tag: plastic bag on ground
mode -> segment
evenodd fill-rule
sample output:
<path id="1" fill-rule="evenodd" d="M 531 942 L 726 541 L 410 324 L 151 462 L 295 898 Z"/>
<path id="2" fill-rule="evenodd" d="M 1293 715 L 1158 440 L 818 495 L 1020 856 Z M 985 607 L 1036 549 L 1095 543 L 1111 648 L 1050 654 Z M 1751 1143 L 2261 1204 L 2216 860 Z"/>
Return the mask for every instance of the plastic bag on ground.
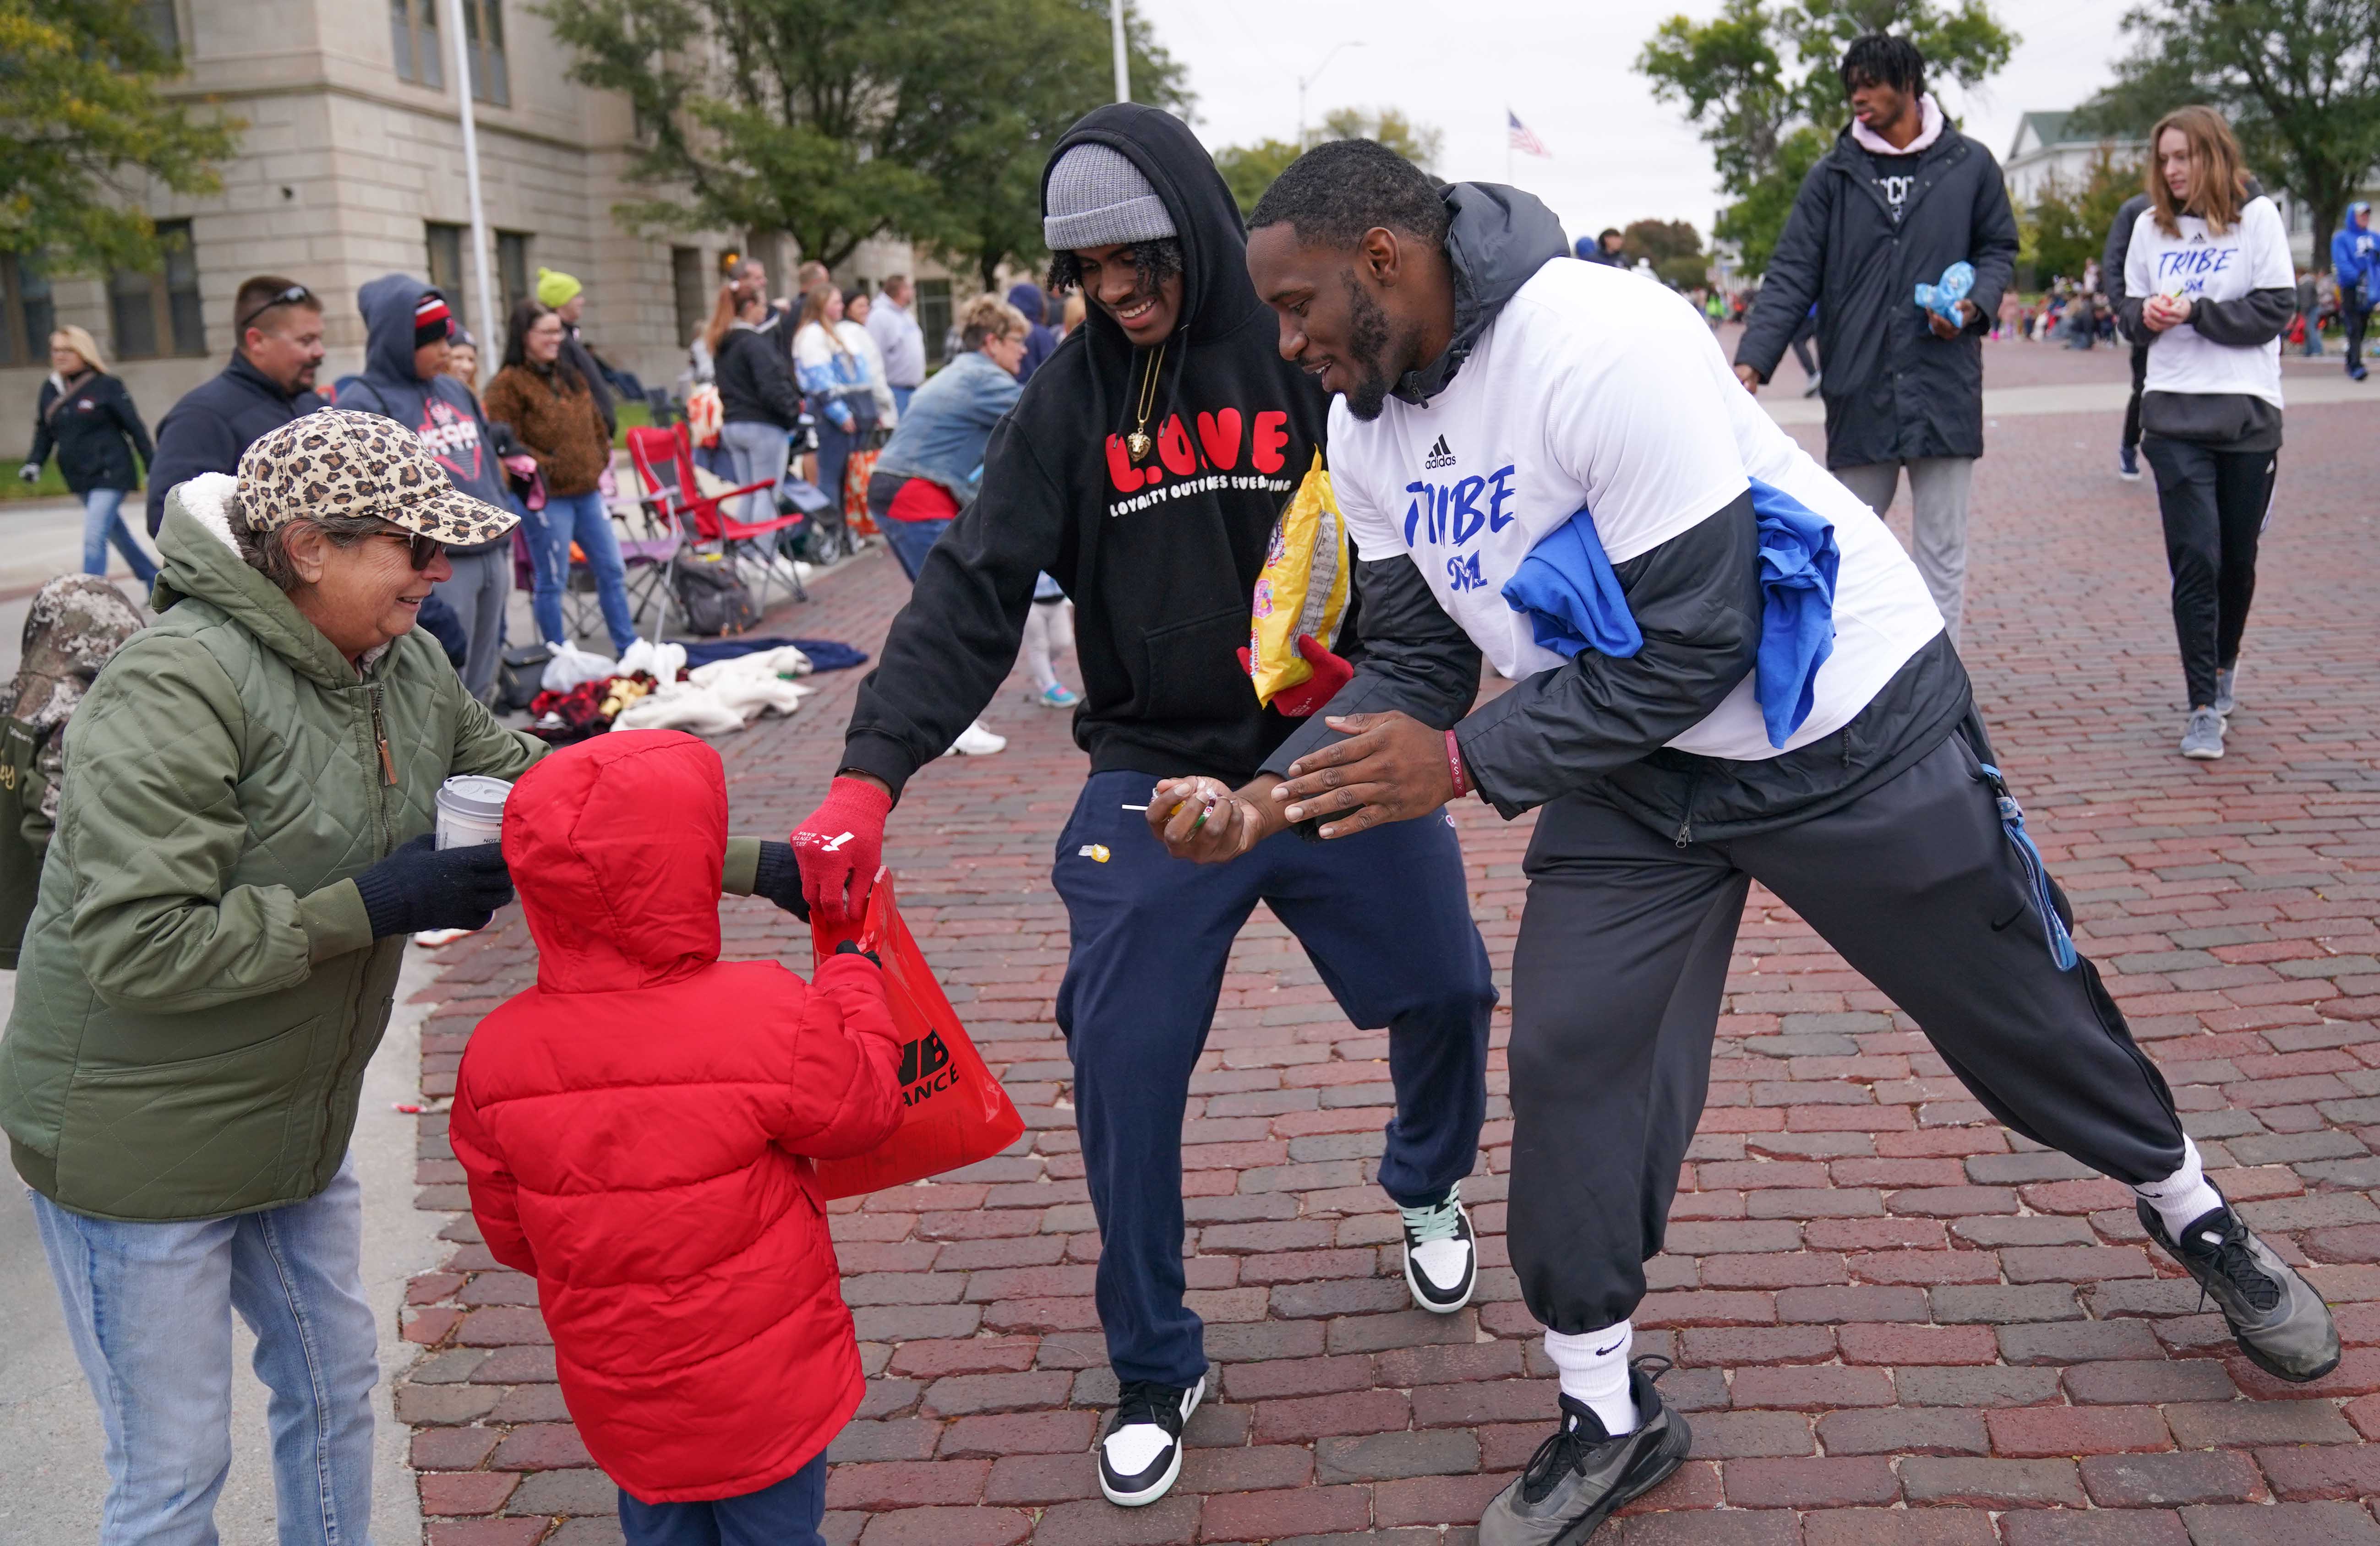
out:
<path id="1" fill-rule="evenodd" d="M 619 667 L 613 659 L 582 649 L 567 642 L 548 644 L 552 653 L 540 679 L 542 689 L 552 692 L 566 693 L 583 682 L 600 681 L 619 673 Z"/>
<path id="2" fill-rule="evenodd" d="M 880 870 L 859 926 L 814 926 L 815 958 L 822 963 L 845 938 L 876 955 L 881 965 L 886 1000 L 903 1045 L 898 1075 L 904 1109 L 902 1124 L 883 1145 L 861 1156 L 815 1162 L 820 1195 L 830 1200 L 898 1186 L 965 1166 L 998 1154 L 1024 1133 L 1024 1123 L 1013 1103 L 983 1062 L 899 914 L 892 877 Z"/>
<path id="3" fill-rule="evenodd" d="M 679 670 L 686 665 L 686 653 L 684 646 L 671 643 L 657 643 L 639 636 L 622 653 L 617 669 L 620 675 L 633 675 L 641 671 L 664 683 L 676 682 Z"/>

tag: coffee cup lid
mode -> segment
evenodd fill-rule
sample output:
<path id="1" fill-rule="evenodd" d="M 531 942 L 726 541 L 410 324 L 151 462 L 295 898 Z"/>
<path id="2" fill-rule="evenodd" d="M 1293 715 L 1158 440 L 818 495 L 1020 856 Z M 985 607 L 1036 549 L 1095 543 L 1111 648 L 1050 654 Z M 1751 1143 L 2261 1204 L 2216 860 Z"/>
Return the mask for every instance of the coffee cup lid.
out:
<path id="1" fill-rule="evenodd" d="M 493 821 L 501 819 L 505 802 L 513 787 L 511 782 L 487 776 L 465 775 L 447 779 L 442 786 L 437 798 L 441 806 L 459 815 Z"/>

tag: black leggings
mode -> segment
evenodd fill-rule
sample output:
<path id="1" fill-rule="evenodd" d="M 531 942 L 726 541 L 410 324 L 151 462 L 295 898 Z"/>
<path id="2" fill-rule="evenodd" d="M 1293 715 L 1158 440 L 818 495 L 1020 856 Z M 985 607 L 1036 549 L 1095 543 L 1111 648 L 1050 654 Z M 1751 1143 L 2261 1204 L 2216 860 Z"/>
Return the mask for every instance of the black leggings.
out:
<path id="1" fill-rule="evenodd" d="M 2236 664 L 2254 589 L 2258 543 L 2268 514 L 2277 467 L 2277 453 L 2228 451 L 2151 434 L 2141 444 L 2155 474 L 2172 580 L 2173 612 L 2191 708 L 2214 705 L 2216 671 Z"/>

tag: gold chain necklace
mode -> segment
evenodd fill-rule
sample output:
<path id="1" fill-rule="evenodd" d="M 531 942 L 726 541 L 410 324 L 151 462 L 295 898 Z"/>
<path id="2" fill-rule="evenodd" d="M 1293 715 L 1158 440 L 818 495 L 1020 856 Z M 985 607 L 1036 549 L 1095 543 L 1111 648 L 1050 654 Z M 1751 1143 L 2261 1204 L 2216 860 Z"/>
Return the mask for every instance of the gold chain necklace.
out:
<path id="1" fill-rule="evenodd" d="M 1126 438 L 1126 445 L 1133 462 L 1136 463 L 1148 456 L 1152 442 L 1146 431 L 1148 420 L 1152 410 L 1154 394 L 1166 347 L 1161 343 L 1159 349 L 1152 357 L 1146 375 L 1137 410 L 1135 429 Z"/>

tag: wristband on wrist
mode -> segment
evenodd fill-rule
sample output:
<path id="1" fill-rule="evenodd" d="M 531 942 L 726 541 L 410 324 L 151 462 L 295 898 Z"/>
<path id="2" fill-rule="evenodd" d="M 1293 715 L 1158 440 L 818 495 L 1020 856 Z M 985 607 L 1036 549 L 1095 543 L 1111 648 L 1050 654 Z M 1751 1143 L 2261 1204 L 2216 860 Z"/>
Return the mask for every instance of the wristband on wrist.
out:
<path id="1" fill-rule="evenodd" d="M 1445 748 L 1455 796 L 1461 798 L 1472 792 L 1472 786 L 1467 775 L 1455 732 L 1451 728 L 1445 731 Z"/>

